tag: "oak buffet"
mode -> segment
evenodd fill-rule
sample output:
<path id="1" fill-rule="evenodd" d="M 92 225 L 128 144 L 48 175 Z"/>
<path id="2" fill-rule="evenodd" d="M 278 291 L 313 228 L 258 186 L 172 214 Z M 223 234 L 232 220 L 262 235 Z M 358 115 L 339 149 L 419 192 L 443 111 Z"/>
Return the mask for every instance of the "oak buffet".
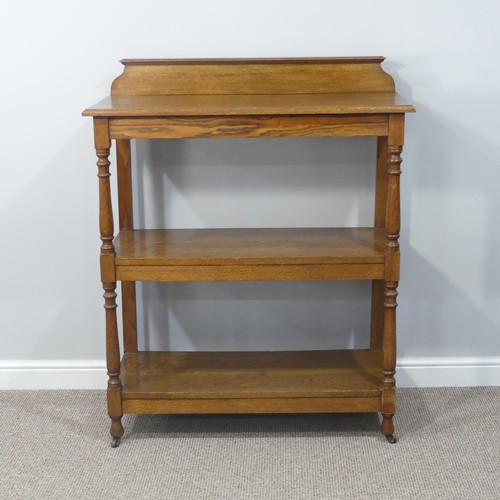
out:
<path id="1" fill-rule="evenodd" d="M 396 94 L 393 79 L 381 69 L 382 57 L 360 57 L 352 58 L 184 60 L 124 60 L 125 71 L 113 82 L 110 96 L 82 113 L 93 118 L 99 182 L 101 253 L 101 280 L 104 288 L 108 382 L 107 397 L 113 447 L 118 445 L 124 432 L 121 420 L 123 413 L 249 413 L 380 412 L 382 416 L 381 432 L 394 443 L 396 340 L 396 302 L 399 273 L 400 192 L 399 183 L 405 112 L 415 111 Z M 201 138 L 312 137 L 322 136 L 377 136 L 375 212 L 373 228 L 224 229 L 134 230 L 130 139 Z M 148 352 L 138 351 L 135 281 L 372 280 L 371 336 L 369 349 L 290 352 Z M 114 237 L 109 158 L 112 139 L 116 145 L 119 222 L 119 233 Z M 121 360 L 117 322 L 116 281 L 122 282 L 123 354 Z"/>

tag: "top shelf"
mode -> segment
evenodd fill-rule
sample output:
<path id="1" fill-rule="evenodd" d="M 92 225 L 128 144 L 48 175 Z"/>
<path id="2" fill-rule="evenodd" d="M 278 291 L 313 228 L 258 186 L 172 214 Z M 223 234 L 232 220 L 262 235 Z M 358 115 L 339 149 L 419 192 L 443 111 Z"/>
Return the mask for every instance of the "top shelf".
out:
<path id="1" fill-rule="evenodd" d="M 321 115 L 402 113 L 414 111 L 414 107 L 405 103 L 397 93 L 363 93 L 353 94 L 337 93 L 335 94 L 253 95 L 170 95 L 148 96 L 111 96 L 84 111 L 83 116 L 117 117 L 207 116 L 266 115 Z"/>
<path id="2" fill-rule="evenodd" d="M 381 67 L 382 57 L 359 58 L 260 59 L 166 60 L 123 60 L 124 72 L 112 83 L 111 96 L 84 111 L 84 116 L 109 117 L 122 117 L 238 115 L 297 115 L 402 113 L 415 111 L 413 106 L 405 102 L 395 92 L 394 80 Z"/>

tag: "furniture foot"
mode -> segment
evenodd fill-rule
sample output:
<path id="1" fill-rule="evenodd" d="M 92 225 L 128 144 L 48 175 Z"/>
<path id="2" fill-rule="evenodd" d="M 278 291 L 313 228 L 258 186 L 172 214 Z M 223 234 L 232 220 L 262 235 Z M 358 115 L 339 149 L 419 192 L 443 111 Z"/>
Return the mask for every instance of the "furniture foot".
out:
<path id="1" fill-rule="evenodd" d="M 119 445 L 121 441 L 121 438 L 119 437 L 114 437 L 113 439 L 112 437 L 111 446 L 113 448 L 117 448 Z"/>
<path id="2" fill-rule="evenodd" d="M 124 433 L 124 429 L 122 424 L 121 421 L 121 417 L 111 417 L 112 422 L 111 425 L 110 433 L 113 439 L 112 445 L 112 447 L 117 447 L 120 441 L 120 440 Z M 114 444 L 116 440 L 118 444 L 114 446 L 113 445 Z"/>
<path id="3" fill-rule="evenodd" d="M 394 437 L 394 433 L 393 414 L 382 414 L 382 418 L 383 418 L 380 430 L 389 442 L 394 443 L 396 442 L 396 438 Z"/>

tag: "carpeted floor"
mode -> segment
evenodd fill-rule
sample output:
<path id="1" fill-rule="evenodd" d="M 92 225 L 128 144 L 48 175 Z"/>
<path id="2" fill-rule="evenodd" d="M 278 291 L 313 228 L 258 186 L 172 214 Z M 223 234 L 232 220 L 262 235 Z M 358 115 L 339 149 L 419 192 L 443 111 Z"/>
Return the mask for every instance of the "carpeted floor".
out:
<path id="1" fill-rule="evenodd" d="M 389 445 L 378 432 L 377 415 L 180 416 L 124 416 L 125 436 L 119 448 L 110 449 L 104 391 L 0 391 L 0 498 L 5 500 L 26 499 L 389 499 L 500 499 L 500 388 L 399 389 L 396 423 L 397 444 Z"/>

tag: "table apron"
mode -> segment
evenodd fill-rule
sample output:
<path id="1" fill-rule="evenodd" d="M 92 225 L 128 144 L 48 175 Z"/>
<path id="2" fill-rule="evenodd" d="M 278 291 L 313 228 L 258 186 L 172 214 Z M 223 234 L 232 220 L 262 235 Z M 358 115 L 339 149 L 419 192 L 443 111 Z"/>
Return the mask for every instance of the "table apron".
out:
<path id="1" fill-rule="evenodd" d="M 313 137 L 336 136 L 388 136 L 388 114 L 350 114 L 348 115 L 294 115 L 196 116 L 147 117 L 127 118 L 113 117 L 109 119 L 109 131 L 111 139 L 155 139 L 178 138 L 221 138 L 276 137 Z"/>

